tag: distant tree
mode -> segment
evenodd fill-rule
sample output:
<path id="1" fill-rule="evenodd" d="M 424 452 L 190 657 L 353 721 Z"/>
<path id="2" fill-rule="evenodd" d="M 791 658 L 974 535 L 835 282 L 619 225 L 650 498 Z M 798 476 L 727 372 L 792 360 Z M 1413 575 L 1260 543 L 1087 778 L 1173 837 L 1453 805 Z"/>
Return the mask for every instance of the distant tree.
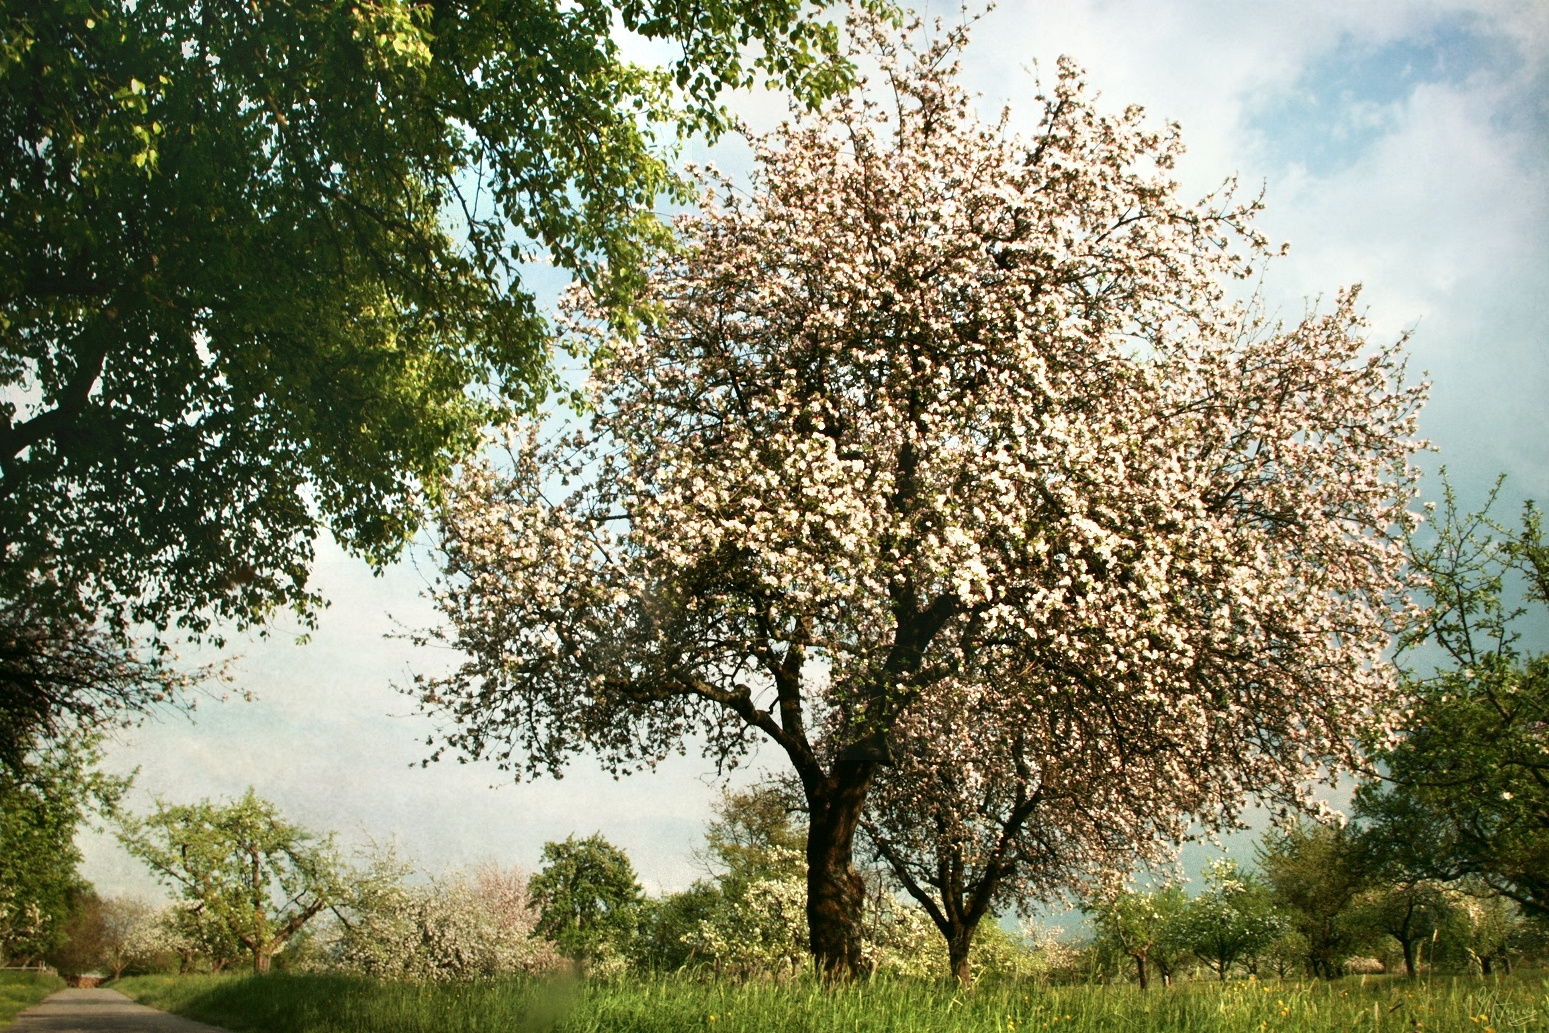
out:
<path id="1" fill-rule="evenodd" d="M 1375 887 L 1356 899 L 1353 906 L 1352 921 L 1380 936 L 1389 937 L 1398 944 L 1403 956 L 1406 976 L 1413 978 L 1417 973 L 1417 947 L 1425 941 L 1433 939 L 1445 927 L 1453 905 L 1443 886 L 1434 882 L 1404 880 L 1389 882 L 1379 876 Z"/>
<path id="2" fill-rule="evenodd" d="M 1213 968 L 1224 983 L 1232 967 L 1240 963 L 1254 963 L 1285 931 L 1288 923 L 1276 910 L 1270 891 L 1253 873 L 1243 871 L 1234 859 L 1222 858 L 1212 862 L 1205 872 L 1205 891 L 1187 902 L 1180 920 L 1180 937 L 1190 951 Z"/>
<path id="3" fill-rule="evenodd" d="M 1331 979 L 1341 974 L 1344 962 L 1371 938 L 1355 919 L 1354 904 L 1368 887 L 1371 873 L 1369 857 L 1360 846 L 1355 830 L 1348 825 L 1294 820 L 1266 833 L 1256 849 L 1256 860 L 1274 900 L 1290 922 L 1305 953 L 1303 961 L 1310 975 Z"/>
<path id="4" fill-rule="evenodd" d="M 1148 130 L 1138 108 L 1105 116 L 1065 62 L 1028 139 L 975 118 L 953 61 L 964 35 L 952 31 L 915 53 L 884 27 L 860 22 L 854 36 L 880 63 L 882 89 L 854 92 L 756 142 L 757 168 L 748 192 L 709 180 L 698 212 L 680 221 L 683 248 L 651 267 L 644 297 L 654 314 L 632 335 L 610 326 L 604 301 L 579 290 L 569 311 L 575 348 L 595 358 L 578 420 L 552 439 L 537 420 L 515 435 L 508 459 L 466 465 L 441 514 L 441 635 L 467 657 L 457 669 L 420 685 L 423 705 L 445 716 L 447 746 L 531 772 L 558 771 L 573 753 L 595 749 L 618 771 L 652 764 L 695 735 L 710 755 L 730 761 L 764 738 L 785 755 L 806 799 L 809 946 L 822 971 L 841 978 L 861 971 L 865 883 L 854 864 L 855 838 L 874 784 L 886 775 L 900 722 L 942 690 L 1024 697 L 1054 729 L 1072 727 L 1102 760 L 1077 777 L 1132 780 L 1165 814 L 1173 793 L 1234 807 L 1247 791 L 1297 791 L 1319 766 L 1354 763 L 1356 734 L 1398 702 L 1383 662 L 1404 570 L 1396 535 L 1410 518 L 1414 419 L 1424 391 L 1404 386 L 1402 345 L 1370 348 L 1353 291 L 1291 328 L 1225 301 L 1226 286 L 1268 254 L 1251 221 L 1257 206 L 1222 194 L 1197 205 L 1181 200 L 1170 171 L 1181 147 L 1172 132 Z"/>
<path id="5" fill-rule="evenodd" d="M 272 959 L 315 916 L 336 899 L 340 891 L 340 874 L 330 837 L 320 841 L 299 826 L 283 820 L 274 805 L 257 797 L 251 787 L 242 798 L 225 804 L 206 800 L 190 805 L 169 805 L 158 801 L 154 813 L 145 817 L 126 816 L 120 823 L 119 838 L 129 853 L 144 862 L 163 883 L 183 895 L 178 924 L 191 941 L 202 945 L 220 968 L 233 942 L 251 959 L 255 974 L 268 973 Z"/>
<path id="6" fill-rule="evenodd" d="M 19 765 L 0 765 L 0 957 L 7 964 L 30 964 L 63 944 L 73 904 L 91 892 L 76 871 L 82 856 L 74 841 L 77 830 L 89 814 L 112 814 L 129 781 L 104 775 L 94 770 L 99 757 L 97 737 L 78 732 L 60 741 L 46 742 L 27 754 Z"/>
<path id="7" fill-rule="evenodd" d="M 155 928 L 159 917 L 156 909 L 141 898 L 121 896 L 102 901 L 102 959 L 116 980 L 128 967 L 148 964 L 166 949 Z"/>
<path id="8" fill-rule="evenodd" d="M 1520 907 L 1511 899 L 1489 892 L 1487 885 L 1474 881 L 1465 881 L 1463 890 L 1453 890 L 1450 896 L 1446 925 L 1442 928 L 1449 946 L 1461 954 L 1463 962 L 1477 967 L 1482 975 L 1491 975 L 1499 964 L 1509 975 L 1512 970 L 1512 955 L 1531 945 L 1533 938 L 1530 924 L 1523 919 Z M 1540 937 L 1538 945 L 1541 949 L 1545 941 Z"/>
<path id="9" fill-rule="evenodd" d="M 62 929 L 61 941 L 44 956 L 45 961 L 65 976 L 94 972 L 105 965 L 105 921 L 102 902 L 92 886 L 80 880 L 69 894 L 66 917 Z"/>
<path id="10" fill-rule="evenodd" d="M 598 834 L 579 840 L 572 836 L 561 842 L 545 843 L 542 868 L 529 881 L 528 890 L 539 913 L 537 932 L 553 941 L 564 956 L 584 966 L 625 950 L 637 927 L 642 891 L 627 855 Z"/>
<path id="11" fill-rule="evenodd" d="M 1155 966 L 1162 970 L 1167 981 L 1185 947 L 1182 937 L 1182 921 L 1188 898 L 1180 887 L 1169 884 L 1149 889 L 1112 891 L 1087 902 L 1084 907 L 1093 917 L 1098 939 L 1112 951 L 1133 961 L 1138 985 L 1144 991 L 1150 986 L 1150 967 Z"/>
<path id="12" fill-rule="evenodd" d="M 1398 743 L 1377 753 L 1384 777 L 1366 782 L 1357 792 L 1355 813 L 1406 880 L 1473 878 L 1517 902 L 1527 914 L 1549 918 L 1549 650 L 1542 635 L 1549 605 L 1549 546 L 1544 542 L 1541 511 L 1529 502 L 1516 529 L 1497 524 L 1489 515 L 1495 494 L 1479 514 L 1460 514 L 1450 483 L 1426 545 L 1414 534 L 1410 547 L 1413 565 L 1424 575 L 1428 605 L 1404 638 L 1407 679 L 1417 698 Z"/>
<path id="13" fill-rule="evenodd" d="M 553 945 L 535 934 L 539 916 L 530 899 L 527 877 L 520 871 L 486 864 L 472 873 L 446 874 L 420 886 L 403 882 L 410 869 L 389 852 L 375 857 L 367 868 L 346 879 L 339 898 L 331 905 L 342 926 L 332 952 L 341 966 L 381 979 L 451 980 L 542 973 L 558 962 Z"/>

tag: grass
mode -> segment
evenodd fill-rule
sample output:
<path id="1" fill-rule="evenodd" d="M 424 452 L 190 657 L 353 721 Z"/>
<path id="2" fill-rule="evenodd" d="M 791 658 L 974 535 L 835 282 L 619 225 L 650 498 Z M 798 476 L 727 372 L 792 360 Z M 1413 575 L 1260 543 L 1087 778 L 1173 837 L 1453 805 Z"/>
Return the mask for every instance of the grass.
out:
<path id="1" fill-rule="evenodd" d="M 8 1026 L 18 1012 L 40 1001 L 47 996 L 65 986 L 64 981 L 56 976 L 42 973 L 15 971 L 0 971 L 0 1027 Z"/>
<path id="2" fill-rule="evenodd" d="M 1008 1033 L 1182 1033 L 1304 1033 L 1327 1030 L 1506 1033 L 1549 1029 L 1549 974 L 1537 970 L 1512 977 L 1440 977 L 1414 982 L 1393 978 L 1351 978 L 1332 983 L 1197 983 L 1143 993 L 1129 986 L 1059 987 L 983 983 L 969 995 L 924 982 L 876 982 L 836 988 L 805 981 L 783 984 L 742 984 L 676 977 L 570 985 L 512 979 L 468 984 L 392 984 L 341 976 L 312 975 L 141 977 L 121 980 L 114 986 L 144 1003 L 242 1033 L 608 1033 Z"/>

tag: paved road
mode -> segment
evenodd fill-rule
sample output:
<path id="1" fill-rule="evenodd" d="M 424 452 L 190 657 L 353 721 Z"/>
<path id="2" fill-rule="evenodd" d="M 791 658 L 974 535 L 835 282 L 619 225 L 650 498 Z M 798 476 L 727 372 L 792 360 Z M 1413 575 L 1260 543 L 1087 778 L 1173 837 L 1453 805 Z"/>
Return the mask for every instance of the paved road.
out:
<path id="1" fill-rule="evenodd" d="M 226 1033 L 221 1029 L 134 1003 L 126 996 L 112 989 L 62 989 L 38 1004 L 19 1013 L 7 1033 Z"/>

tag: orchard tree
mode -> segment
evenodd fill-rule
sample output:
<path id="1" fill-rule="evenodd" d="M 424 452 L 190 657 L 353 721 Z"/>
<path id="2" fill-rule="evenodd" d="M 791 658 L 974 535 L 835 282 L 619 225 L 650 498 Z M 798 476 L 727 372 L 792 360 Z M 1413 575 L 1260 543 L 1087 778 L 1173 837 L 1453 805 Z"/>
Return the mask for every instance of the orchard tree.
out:
<path id="1" fill-rule="evenodd" d="M 1504 526 L 1489 516 L 1496 492 L 1480 514 L 1461 513 L 1449 484 L 1436 520 L 1410 544 L 1415 567 L 1424 574 L 1427 606 L 1406 632 L 1404 662 L 1416 699 L 1397 741 L 1377 755 L 1383 777 L 1366 782 L 1357 793 L 1355 813 L 1363 819 L 1375 850 L 1403 881 L 1475 879 L 1517 902 L 1527 914 L 1549 919 L 1549 650 L 1543 630 L 1549 603 L 1549 546 L 1544 541 L 1541 510 L 1528 502 L 1517 527 Z"/>
<path id="2" fill-rule="evenodd" d="M 0 3 L 0 615 L 0 664 L 18 607 L 46 637 L 52 620 L 78 619 L 124 641 L 143 629 L 205 631 L 213 620 L 250 626 L 286 605 L 310 620 L 321 601 L 308 583 L 316 537 L 325 531 L 377 565 L 392 559 L 420 525 L 425 495 L 479 443 L 480 428 L 528 406 L 549 388 L 548 332 L 522 268 L 538 257 L 574 274 L 627 322 L 643 256 L 668 239 L 652 205 L 680 192 L 660 128 L 719 132 L 729 120 L 715 98 L 721 89 L 771 81 L 812 102 L 849 81 L 834 29 L 797 0 L 658 0 L 572 4 L 549 0 L 72 0 Z M 132 680 L 74 689 L 54 678 L 67 710 L 144 700 L 144 686 Z M 677 52 L 664 68 L 625 61 L 614 35 L 622 28 Z M 54 694 L 28 692 L 14 715 L 9 684 L 0 681 L 5 724 L 59 704 Z"/>
<path id="3" fill-rule="evenodd" d="M 876 780 L 861 824 L 868 847 L 928 916 L 945 941 L 948 968 L 965 988 L 972 980 L 970 961 L 975 936 L 984 917 L 1056 899 L 1069 889 L 1102 881 L 1110 873 L 1127 871 L 1139 862 L 1162 860 L 1170 843 L 1185 836 L 1188 806 L 1201 807 L 1193 783 L 1146 775 L 1149 766 L 1166 759 L 1166 751 L 1088 734 L 1078 715 L 1049 708 L 1030 694 L 998 692 L 992 686 L 953 684 L 936 687 L 896 721 L 888 737 L 893 764 Z M 1123 772 L 1113 770 L 1112 756 L 1126 756 Z"/>
<path id="4" fill-rule="evenodd" d="M 1255 964 L 1287 930 L 1285 918 L 1276 911 L 1269 889 L 1252 872 L 1244 872 L 1230 857 L 1213 860 L 1205 872 L 1206 890 L 1188 902 L 1182 915 L 1180 933 L 1182 941 L 1192 953 L 1215 969 L 1221 981 L 1225 982 L 1232 967 L 1239 963 Z"/>
<path id="5" fill-rule="evenodd" d="M 1303 963 L 1310 976 L 1332 979 L 1341 974 L 1345 961 L 1370 939 L 1355 908 L 1362 894 L 1371 887 L 1372 859 L 1355 830 L 1348 825 L 1298 820 L 1290 820 L 1266 834 L 1256 848 L 1256 860 L 1276 906 L 1285 914 L 1304 953 Z"/>
<path id="6" fill-rule="evenodd" d="M 653 316 L 633 333 L 614 333 L 603 299 L 578 290 L 570 316 L 573 346 L 595 359 L 578 422 L 546 441 L 541 423 L 510 439 L 509 462 L 468 465 L 441 512 L 440 635 L 468 657 L 457 671 L 421 683 L 423 705 L 446 716 L 446 745 L 535 775 L 591 748 L 619 771 L 652 764 L 694 735 L 723 764 L 764 738 L 785 754 L 807 800 L 808 913 L 812 950 L 822 970 L 842 977 L 860 969 L 864 884 L 852 864 L 855 835 L 899 722 L 948 684 L 1025 698 L 1102 740 L 1180 743 L 1159 770 L 1184 781 L 1212 750 L 1240 750 L 1245 718 L 1275 750 L 1236 757 L 1237 774 L 1214 787 L 1223 799 L 1281 781 L 1287 759 L 1338 754 L 1393 690 L 1382 656 L 1403 560 L 1394 538 L 1412 489 L 1407 459 L 1419 390 L 1402 388 L 1399 349 L 1367 349 L 1353 293 L 1287 331 L 1224 301 L 1225 284 L 1264 252 L 1247 206 L 1223 196 L 1185 205 L 1168 173 L 1179 148 L 1175 133 L 1147 131 L 1137 109 L 1103 116 L 1066 63 L 1031 140 L 977 120 L 953 77 L 960 32 L 917 54 L 865 20 L 853 26 L 883 68 L 885 104 L 859 89 L 761 139 L 751 191 L 712 188 L 679 224 L 683 247 L 652 269 L 644 296 Z"/>
<path id="7" fill-rule="evenodd" d="M 1146 889 L 1108 891 L 1084 907 L 1092 915 L 1099 945 L 1134 961 L 1138 986 L 1143 991 L 1149 988 L 1151 966 L 1161 968 L 1165 982 L 1170 983 L 1172 970 L 1187 948 L 1184 941 L 1183 918 L 1188 901 L 1182 889 L 1175 885 L 1167 884 Z"/>
<path id="8" fill-rule="evenodd" d="M 572 835 L 563 842 L 549 842 L 543 846 L 543 867 L 528 882 L 527 889 L 539 915 L 535 932 L 553 941 L 564 956 L 584 966 L 622 950 L 635 933 L 642 893 L 628 855 L 598 834 L 579 840 Z"/>
<path id="9" fill-rule="evenodd" d="M 167 805 L 158 801 L 155 813 L 145 817 L 125 816 L 118 837 L 130 854 L 144 862 L 158 879 L 184 897 L 179 924 L 193 943 L 236 944 L 251 958 L 255 974 L 267 973 L 273 956 L 314 917 L 340 895 L 341 880 L 330 839 L 319 841 L 303 829 L 282 819 L 274 805 L 258 798 L 251 787 L 241 799 L 225 804 L 205 800 L 191 805 Z M 210 950 L 211 956 L 228 956 L 228 950 Z"/>
<path id="10" fill-rule="evenodd" d="M 94 770 L 100 757 L 98 737 L 78 731 L 64 740 L 44 743 L 13 766 L 0 765 L 0 962 L 9 965 L 31 963 L 62 944 L 75 903 L 92 892 L 76 870 L 83 859 L 74 837 L 89 815 L 112 816 L 129 782 Z"/>

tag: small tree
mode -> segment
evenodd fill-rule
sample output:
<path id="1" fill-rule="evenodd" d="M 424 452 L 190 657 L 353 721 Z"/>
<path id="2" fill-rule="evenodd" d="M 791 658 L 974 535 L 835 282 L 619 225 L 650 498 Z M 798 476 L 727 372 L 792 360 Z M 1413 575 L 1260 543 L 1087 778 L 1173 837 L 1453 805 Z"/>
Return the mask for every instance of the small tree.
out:
<path id="1" fill-rule="evenodd" d="M 155 813 L 145 818 L 125 817 L 118 837 L 130 853 L 143 861 L 162 882 L 183 896 L 182 919 L 194 942 L 236 941 L 251 959 L 255 973 L 267 973 L 273 956 L 339 893 L 339 876 L 330 838 L 319 841 L 299 826 L 283 821 L 274 805 L 257 797 L 251 787 L 242 798 L 226 805 L 205 800 L 193 805 L 167 805 L 157 800 Z"/>
<path id="2" fill-rule="evenodd" d="M 1516 528 L 1501 525 L 1489 516 L 1496 494 L 1479 514 L 1460 514 L 1450 484 L 1426 542 L 1418 533 L 1409 541 L 1413 564 L 1424 576 L 1428 604 L 1406 632 L 1404 660 L 1416 701 L 1399 741 L 1378 754 L 1387 777 L 1365 783 L 1357 793 L 1355 811 L 1403 881 L 1475 879 L 1517 902 L 1526 914 L 1549 918 L 1549 712 L 1549 657 L 1537 632 L 1549 610 L 1549 544 L 1544 541 L 1541 510 L 1527 503 Z"/>
<path id="3" fill-rule="evenodd" d="M 642 892 L 628 856 L 597 833 L 585 839 L 568 838 L 563 842 L 549 842 L 543 846 L 543 866 L 527 885 L 533 902 L 540 914 L 537 931 L 554 942 L 564 956 L 583 966 L 622 951 L 635 932 Z"/>
<path id="4" fill-rule="evenodd" d="M 1332 979 L 1341 973 L 1345 960 L 1370 938 L 1356 920 L 1353 905 L 1369 884 L 1368 856 L 1359 847 L 1355 832 L 1349 826 L 1296 820 L 1287 823 L 1267 834 L 1257 847 L 1257 865 L 1263 873 L 1274 900 L 1293 927 L 1305 952 L 1304 964 L 1311 975 Z"/>
<path id="5" fill-rule="evenodd" d="M 1186 903 L 1180 925 L 1181 940 L 1188 950 L 1211 966 L 1223 983 L 1234 964 L 1255 962 L 1286 931 L 1287 923 L 1276 911 L 1268 888 L 1250 873 L 1242 871 L 1234 859 L 1222 858 L 1212 862 L 1205 873 L 1206 891 Z"/>
<path id="6" fill-rule="evenodd" d="M 1379 936 L 1388 936 L 1399 945 L 1403 957 L 1406 975 L 1412 979 L 1417 973 L 1417 950 L 1424 941 L 1432 940 L 1446 925 L 1453 904 L 1442 886 L 1434 882 L 1405 880 L 1380 884 L 1355 900 L 1352 921 Z"/>
<path id="7" fill-rule="evenodd" d="M 1162 970 L 1166 982 L 1170 983 L 1171 972 L 1182 949 L 1181 921 L 1188 900 L 1182 889 L 1171 883 L 1157 888 L 1113 892 L 1086 905 L 1086 910 L 1094 916 L 1098 937 L 1113 951 L 1133 960 L 1139 987 L 1144 991 L 1150 986 L 1149 969 L 1153 963 Z"/>

